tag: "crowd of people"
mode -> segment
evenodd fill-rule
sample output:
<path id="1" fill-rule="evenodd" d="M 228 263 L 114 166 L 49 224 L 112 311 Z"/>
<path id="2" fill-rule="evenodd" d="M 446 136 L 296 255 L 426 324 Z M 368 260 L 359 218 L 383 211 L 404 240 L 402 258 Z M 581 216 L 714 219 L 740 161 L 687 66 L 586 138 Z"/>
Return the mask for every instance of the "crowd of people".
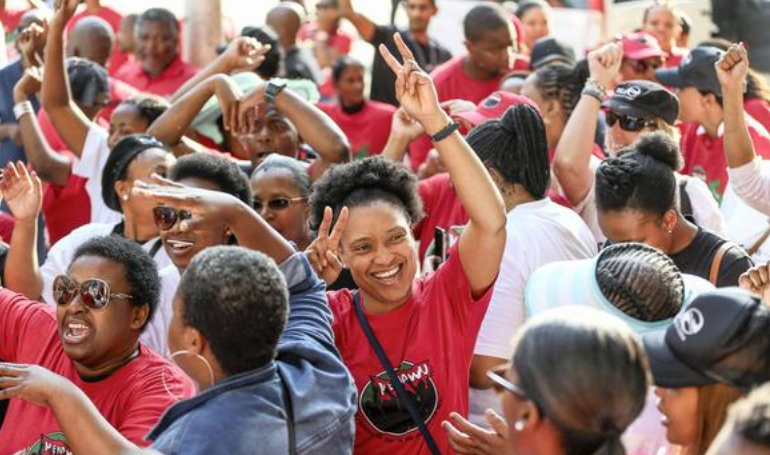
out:
<path id="1" fill-rule="evenodd" d="M 435 0 L 404 0 L 408 28 L 377 23 L 356 9 L 353 0 L 317 0 L 311 14 L 302 2 L 284 1 L 264 11 L 265 25 L 244 27 L 204 68 L 188 64 L 179 54 L 182 20 L 161 7 L 125 17 L 99 0 L 58 0 L 54 8 L 9 12 L 0 1 L 0 18 L 18 56 L 0 70 L 0 282 L 0 454 L 208 454 L 739 455 L 770 455 L 770 86 L 746 45 L 718 39 L 688 44 L 691 22 L 673 3 L 658 0 L 647 9 L 638 29 L 604 40 L 582 57 L 552 33 L 550 4 L 542 0 L 474 3 L 456 31 L 429 28 L 438 10 Z M 466 52 L 455 56 L 434 37 L 463 32 Z M 357 61 L 350 53 L 359 40 L 375 47 L 373 62 Z"/>

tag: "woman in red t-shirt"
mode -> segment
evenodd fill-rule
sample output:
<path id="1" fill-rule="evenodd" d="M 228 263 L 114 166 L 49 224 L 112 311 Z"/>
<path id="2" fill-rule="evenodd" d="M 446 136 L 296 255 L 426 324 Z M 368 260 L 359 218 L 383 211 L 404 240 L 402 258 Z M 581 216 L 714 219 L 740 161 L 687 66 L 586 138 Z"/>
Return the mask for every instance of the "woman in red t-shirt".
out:
<path id="1" fill-rule="evenodd" d="M 471 220 L 447 260 L 435 273 L 417 278 L 418 265 L 411 225 L 422 216 L 415 178 L 404 166 L 376 156 L 331 168 L 316 184 L 311 200 L 311 218 L 320 233 L 307 252 L 316 271 L 330 284 L 346 266 L 361 292 L 345 290 L 327 293 L 334 316 L 335 342 L 356 383 L 359 395 L 355 452 L 368 455 L 450 453 L 449 442 L 440 426 L 453 410 L 466 415 L 468 410 L 469 368 L 475 341 L 497 275 L 505 243 L 505 215 L 502 198 L 483 165 L 464 140 L 447 114 L 441 109 L 430 77 L 418 65 L 398 34 L 395 39 L 405 62 L 403 66 L 382 46 L 380 51 L 397 76 L 396 93 L 403 110 L 426 129 L 452 178 L 458 195 Z M 399 382 L 391 382 L 387 366 L 380 362 L 364 327 L 370 327 Z M 410 401 L 424 426 L 422 431 L 406 409 Z"/>

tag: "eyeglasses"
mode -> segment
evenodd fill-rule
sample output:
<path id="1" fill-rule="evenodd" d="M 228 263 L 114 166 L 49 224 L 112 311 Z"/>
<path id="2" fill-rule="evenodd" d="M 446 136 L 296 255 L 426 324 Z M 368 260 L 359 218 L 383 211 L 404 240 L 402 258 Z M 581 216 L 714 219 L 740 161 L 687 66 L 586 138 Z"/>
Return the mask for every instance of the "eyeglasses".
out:
<path id="1" fill-rule="evenodd" d="M 619 115 L 609 110 L 606 114 L 606 121 L 608 126 L 612 127 L 619 122 L 622 130 L 630 132 L 638 132 L 648 127 L 653 128 L 657 126 L 653 120 L 640 118 L 631 116 Z"/>
<path id="2" fill-rule="evenodd" d="M 503 377 L 503 372 L 509 368 L 509 365 L 505 364 L 490 370 L 486 374 L 489 379 L 493 381 L 493 387 L 499 392 L 506 391 L 525 399 L 529 399 L 525 391 L 517 385 L 509 381 Z"/>
<path id="3" fill-rule="evenodd" d="M 99 310 L 104 309 L 113 298 L 117 298 L 129 300 L 133 299 L 132 295 L 124 294 L 112 294 L 108 284 L 104 281 L 100 279 L 89 279 L 78 285 L 75 281 L 65 275 L 61 275 L 56 277 L 53 284 L 53 296 L 58 306 L 68 306 L 75 298 L 79 294 L 84 305 L 90 309 Z"/>
<path id="4" fill-rule="evenodd" d="M 307 200 L 307 197 L 297 197 L 295 198 L 278 198 L 272 199 L 267 202 L 267 206 L 270 210 L 275 211 L 279 211 L 283 210 L 287 208 L 291 205 Z M 263 201 L 255 200 L 253 204 L 254 209 L 259 213 L 262 213 L 265 207 L 265 203 Z"/>
<path id="5" fill-rule="evenodd" d="M 659 60 L 633 60 L 629 59 L 625 61 L 632 67 L 635 72 L 640 73 L 644 73 L 651 69 L 656 70 L 663 66 L 663 62 Z"/>
<path id="6" fill-rule="evenodd" d="M 158 229 L 165 231 L 170 229 L 179 221 L 190 219 L 192 218 L 192 213 L 187 210 L 178 210 L 172 207 L 162 206 L 153 208 L 153 215 L 155 224 Z"/>

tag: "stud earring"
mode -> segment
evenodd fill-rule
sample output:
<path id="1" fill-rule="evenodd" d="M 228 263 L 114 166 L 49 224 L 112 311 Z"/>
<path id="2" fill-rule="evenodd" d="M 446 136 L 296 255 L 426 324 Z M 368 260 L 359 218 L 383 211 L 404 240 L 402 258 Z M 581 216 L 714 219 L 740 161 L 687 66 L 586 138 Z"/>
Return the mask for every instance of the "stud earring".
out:
<path id="1" fill-rule="evenodd" d="M 525 421 L 521 420 L 520 420 L 514 423 L 514 429 L 518 432 L 524 431 L 523 430 L 525 426 Z"/>
<path id="2" fill-rule="evenodd" d="M 122 200 L 124 201 L 128 201 L 129 199 L 129 195 L 127 194 L 123 194 L 122 196 Z"/>

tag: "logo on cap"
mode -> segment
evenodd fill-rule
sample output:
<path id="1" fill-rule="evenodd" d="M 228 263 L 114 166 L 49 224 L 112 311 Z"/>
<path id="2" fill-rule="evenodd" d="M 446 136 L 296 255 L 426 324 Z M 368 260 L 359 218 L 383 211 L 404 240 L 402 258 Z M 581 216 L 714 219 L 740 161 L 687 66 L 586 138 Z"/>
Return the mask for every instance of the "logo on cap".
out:
<path id="1" fill-rule="evenodd" d="M 615 90 L 615 95 L 626 98 L 633 101 L 642 93 L 642 89 L 636 86 L 630 85 L 631 86 L 619 87 Z"/>
<path id="2" fill-rule="evenodd" d="M 502 99 L 499 93 L 494 93 L 488 97 L 484 100 L 483 105 L 486 108 L 493 108 L 497 106 L 501 103 Z"/>
<path id="3" fill-rule="evenodd" d="M 677 333 L 682 341 L 684 342 L 688 336 L 692 336 L 698 334 L 703 328 L 705 323 L 705 319 L 701 311 L 696 308 L 690 308 L 675 318 L 675 324 Z"/>

